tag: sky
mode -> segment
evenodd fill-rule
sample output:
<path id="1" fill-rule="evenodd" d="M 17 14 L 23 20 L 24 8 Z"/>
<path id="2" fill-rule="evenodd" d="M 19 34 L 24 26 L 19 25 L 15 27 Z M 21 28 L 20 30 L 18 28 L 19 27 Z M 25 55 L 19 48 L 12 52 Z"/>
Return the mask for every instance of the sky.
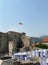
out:
<path id="1" fill-rule="evenodd" d="M 14 31 L 19 32 L 24 32 L 29 36 L 33 36 L 37 37 L 45 35 L 48 35 L 48 0 L 0 0 L 0 32 Z M 23 25 L 21 27 L 19 24 L 20 21 Z"/>

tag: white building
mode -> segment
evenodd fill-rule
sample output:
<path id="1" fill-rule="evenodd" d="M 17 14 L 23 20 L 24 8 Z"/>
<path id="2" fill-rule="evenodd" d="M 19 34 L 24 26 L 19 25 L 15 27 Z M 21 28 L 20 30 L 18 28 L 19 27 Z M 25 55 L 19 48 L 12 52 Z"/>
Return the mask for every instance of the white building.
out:
<path id="1" fill-rule="evenodd" d="M 24 52 L 23 53 L 21 52 L 17 53 L 14 53 L 12 57 L 13 58 L 21 60 L 27 60 L 31 59 L 31 57 L 30 53 Z"/>

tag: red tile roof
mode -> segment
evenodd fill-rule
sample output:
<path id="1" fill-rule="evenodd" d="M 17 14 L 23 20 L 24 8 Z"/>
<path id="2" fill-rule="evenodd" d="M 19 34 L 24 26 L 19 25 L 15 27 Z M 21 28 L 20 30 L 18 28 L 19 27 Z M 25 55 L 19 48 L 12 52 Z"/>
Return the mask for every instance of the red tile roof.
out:
<path id="1" fill-rule="evenodd" d="M 33 47 L 37 45 L 35 44 L 31 44 Z"/>
<path id="2" fill-rule="evenodd" d="M 44 38 L 43 37 L 42 42 L 48 42 L 48 38 Z"/>

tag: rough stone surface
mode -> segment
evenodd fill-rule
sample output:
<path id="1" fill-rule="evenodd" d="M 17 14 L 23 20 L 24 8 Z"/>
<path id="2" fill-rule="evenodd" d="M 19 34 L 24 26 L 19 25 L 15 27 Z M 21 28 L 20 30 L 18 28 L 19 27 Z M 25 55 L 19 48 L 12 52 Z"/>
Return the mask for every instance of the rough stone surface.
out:
<path id="1" fill-rule="evenodd" d="M 36 63 L 33 63 L 33 61 L 27 61 L 29 62 L 25 61 L 21 61 L 23 62 L 17 61 L 16 61 L 12 64 L 15 65 L 40 65 L 40 63 L 36 61 Z"/>
<path id="2" fill-rule="evenodd" d="M 9 59 L 5 61 L 1 60 L 0 61 L 0 65 L 40 65 L 40 63 L 38 62 L 34 63 L 31 61 L 25 62 L 15 61 L 11 59 Z"/>
<path id="3" fill-rule="evenodd" d="M 11 52 L 11 50 L 9 50 L 9 45 L 13 45 L 10 47 L 12 49 L 12 52 L 15 52 L 18 51 L 21 48 L 30 46 L 30 40 L 29 40 L 29 37 L 26 36 L 25 33 L 18 33 L 18 32 L 10 31 L 6 33 L 2 33 L 2 32 L 0 32 L 0 54 L 1 52 L 9 52 L 10 51 Z M 11 47 L 12 47 L 12 48 Z"/>

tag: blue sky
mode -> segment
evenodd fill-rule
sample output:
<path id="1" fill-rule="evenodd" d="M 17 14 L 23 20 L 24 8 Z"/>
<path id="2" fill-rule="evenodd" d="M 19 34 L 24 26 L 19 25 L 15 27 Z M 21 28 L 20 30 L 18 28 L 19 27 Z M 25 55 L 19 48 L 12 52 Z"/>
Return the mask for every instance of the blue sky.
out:
<path id="1" fill-rule="evenodd" d="M 36 36 L 34 37 L 38 36 L 36 37 L 44 35 L 48 35 L 48 0 L 0 0 L 0 31 L 5 32 L 10 31 L 8 30 L 19 32 L 25 32 L 28 34 L 26 35 L 32 36 Z M 21 27 L 17 24 L 20 22 L 24 23 L 23 24 Z"/>

